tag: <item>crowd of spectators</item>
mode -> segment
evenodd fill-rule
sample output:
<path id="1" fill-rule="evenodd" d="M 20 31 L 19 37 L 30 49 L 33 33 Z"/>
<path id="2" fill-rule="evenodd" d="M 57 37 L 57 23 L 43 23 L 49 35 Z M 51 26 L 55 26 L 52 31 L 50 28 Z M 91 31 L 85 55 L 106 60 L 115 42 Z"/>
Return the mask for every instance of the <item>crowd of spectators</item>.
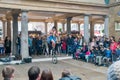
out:
<path id="1" fill-rule="evenodd" d="M 119 42 L 120 44 L 120 38 L 117 43 L 117 41 L 115 41 L 115 37 L 113 36 L 112 36 L 109 38 L 108 38 L 105 36 L 102 37 L 93 37 L 93 38 L 89 40 L 91 41 L 87 44 L 84 42 L 82 46 L 78 45 L 76 48 L 76 52 L 74 53 L 72 54 L 74 54 L 73 58 L 78 59 L 82 59 L 82 60 L 87 62 L 91 62 L 97 65 L 101 65 L 108 66 L 112 63 L 113 63 L 118 60 L 120 59 L 120 46 Z"/>
<path id="2" fill-rule="evenodd" d="M 29 54 L 30 56 L 35 55 L 42 55 L 49 56 L 51 55 L 51 51 L 54 44 L 56 54 L 60 54 L 59 55 L 63 54 L 68 55 L 72 55 L 73 57 L 73 59 L 80 59 L 87 62 L 91 62 L 98 65 L 108 65 L 118 60 L 119 60 L 120 56 L 120 39 L 117 41 L 116 41 L 114 36 L 110 36 L 110 38 L 106 37 L 107 36 L 98 37 L 94 36 L 96 37 L 90 38 L 90 40 L 88 44 L 84 39 L 84 38 L 85 37 L 78 33 L 76 34 L 59 34 L 56 32 L 54 33 L 55 30 L 54 29 L 47 35 L 40 35 L 32 36 L 34 35 L 29 35 L 28 42 Z M 11 42 L 9 38 L 10 37 L 6 37 L 4 44 L 5 50 L 5 54 L 9 56 L 11 52 L 10 45 L 11 47 Z M 17 47 L 17 51 L 18 55 L 22 55 L 20 54 L 21 44 L 21 38 L 20 40 L 21 35 L 19 35 L 16 41 Z M 53 41 L 55 44 L 50 43 Z"/>

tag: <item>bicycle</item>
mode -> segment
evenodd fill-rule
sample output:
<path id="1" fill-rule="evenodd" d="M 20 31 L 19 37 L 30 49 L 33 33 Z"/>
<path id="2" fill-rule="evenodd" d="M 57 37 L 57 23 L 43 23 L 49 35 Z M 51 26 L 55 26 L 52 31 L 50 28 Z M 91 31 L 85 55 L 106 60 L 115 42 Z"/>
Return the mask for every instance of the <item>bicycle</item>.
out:
<path id="1" fill-rule="evenodd" d="M 57 58 L 54 47 L 52 50 L 52 62 L 53 64 L 57 64 L 58 61 Z"/>

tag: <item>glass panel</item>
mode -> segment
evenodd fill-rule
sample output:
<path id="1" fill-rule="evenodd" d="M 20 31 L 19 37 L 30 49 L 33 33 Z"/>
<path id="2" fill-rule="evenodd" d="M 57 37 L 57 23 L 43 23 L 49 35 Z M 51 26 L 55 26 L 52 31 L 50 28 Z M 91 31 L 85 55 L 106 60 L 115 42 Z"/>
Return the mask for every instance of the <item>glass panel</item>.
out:
<path id="1" fill-rule="evenodd" d="M 115 22 L 115 30 L 120 30 L 120 22 Z"/>

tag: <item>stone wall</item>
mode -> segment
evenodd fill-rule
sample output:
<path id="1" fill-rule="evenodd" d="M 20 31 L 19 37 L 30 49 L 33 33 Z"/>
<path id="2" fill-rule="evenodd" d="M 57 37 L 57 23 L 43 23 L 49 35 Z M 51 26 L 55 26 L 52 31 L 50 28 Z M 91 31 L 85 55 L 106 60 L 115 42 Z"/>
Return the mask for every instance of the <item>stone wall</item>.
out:
<path id="1" fill-rule="evenodd" d="M 68 2 L 66 1 L 71 2 L 77 2 L 88 3 L 101 4 L 105 4 L 104 1 L 105 0 L 59 0 L 62 1 L 64 1 Z M 47 1 L 60 1 L 58 0 L 44 0 Z"/>
<path id="2" fill-rule="evenodd" d="M 118 16 L 118 11 L 120 11 L 120 6 L 113 6 L 115 7 L 110 7 L 109 12 L 110 21 L 109 26 L 109 35 L 111 36 L 115 36 L 117 41 L 120 36 L 120 30 L 118 31 L 115 30 L 115 22 L 118 21 L 120 22 L 120 16 Z"/>
<path id="3" fill-rule="evenodd" d="M 120 2 L 120 0 L 110 0 L 110 4 L 118 2 Z"/>

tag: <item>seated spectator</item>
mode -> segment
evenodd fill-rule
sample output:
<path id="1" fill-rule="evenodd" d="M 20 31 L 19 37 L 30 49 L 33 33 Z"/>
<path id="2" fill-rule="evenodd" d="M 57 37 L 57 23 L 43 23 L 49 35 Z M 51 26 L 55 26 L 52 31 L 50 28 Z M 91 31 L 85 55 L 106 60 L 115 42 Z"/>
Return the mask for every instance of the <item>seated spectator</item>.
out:
<path id="1" fill-rule="evenodd" d="M 85 55 L 86 63 L 87 61 L 88 63 L 89 59 L 91 52 L 88 50 Z"/>
<path id="2" fill-rule="evenodd" d="M 98 48 L 97 46 L 94 51 L 95 57 L 96 57 L 95 64 L 97 65 L 101 65 L 102 63 L 102 57 L 101 52 Z"/>
<path id="3" fill-rule="evenodd" d="M 75 58 L 78 59 L 80 58 L 79 55 L 81 51 L 81 49 L 77 49 L 75 54 Z"/>
<path id="4" fill-rule="evenodd" d="M 107 48 L 105 51 L 105 57 L 110 58 L 111 58 L 112 50 L 111 52 L 110 48 Z"/>
<path id="5" fill-rule="evenodd" d="M 35 66 L 33 66 L 28 70 L 28 74 L 29 80 L 40 80 L 40 71 L 39 67 Z"/>
<path id="6" fill-rule="evenodd" d="M 95 57 L 94 52 L 94 48 L 91 50 L 90 51 L 89 60 L 91 63 L 95 63 Z"/>
<path id="7" fill-rule="evenodd" d="M 88 47 L 84 41 L 83 46 L 84 47 L 82 47 L 80 55 L 79 55 L 82 60 L 85 60 L 85 55 L 88 50 Z"/>
<path id="8" fill-rule="evenodd" d="M 58 80 L 80 80 L 82 79 L 76 76 L 72 76 L 68 70 L 64 70 L 62 73 L 62 75 L 60 79 Z"/>
<path id="9" fill-rule="evenodd" d="M 105 52 L 103 59 L 103 62 L 104 66 L 111 64 L 110 63 L 111 58 L 112 54 L 111 56 L 112 52 L 110 49 L 111 48 L 107 48 L 104 52 Z"/>
<path id="10" fill-rule="evenodd" d="M 47 70 L 43 70 L 41 76 L 40 80 L 54 80 L 53 77 L 51 70 L 45 69 Z"/>
<path id="11" fill-rule="evenodd" d="M 108 69 L 107 76 L 107 80 L 120 80 L 120 61 L 117 61 L 111 65 Z"/>
<path id="12" fill-rule="evenodd" d="M 15 69 L 14 68 L 10 66 L 5 66 L 7 67 L 4 67 L 2 71 L 2 75 L 4 79 L 5 80 L 13 80 L 14 76 L 14 73 Z"/>

